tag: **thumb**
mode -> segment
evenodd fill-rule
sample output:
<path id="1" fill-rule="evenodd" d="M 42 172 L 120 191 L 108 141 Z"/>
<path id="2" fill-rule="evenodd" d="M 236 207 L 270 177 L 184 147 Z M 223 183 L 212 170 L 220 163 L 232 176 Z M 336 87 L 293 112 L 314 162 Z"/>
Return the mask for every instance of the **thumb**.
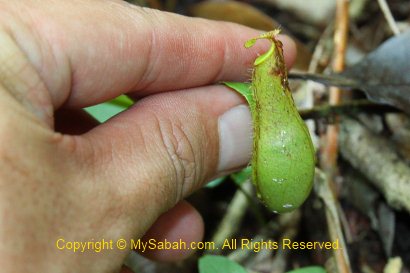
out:
<path id="1" fill-rule="evenodd" d="M 222 86 L 209 86 L 175 92 L 154 95 L 141 100 L 128 110 L 82 136 L 82 149 L 92 150 L 94 166 L 93 173 L 101 180 L 111 184 L 113 193 L 117 193 L 117 199 L 128 207 L 124 209 L 140 219 L 150 219 L 147 228 L 163 212 L 173 207 L 176 203 L 214 177 L 238 168 L 249 161 L 251 154 L 252 133 L 250 113 L 242 98 L 234 92 Z"/>

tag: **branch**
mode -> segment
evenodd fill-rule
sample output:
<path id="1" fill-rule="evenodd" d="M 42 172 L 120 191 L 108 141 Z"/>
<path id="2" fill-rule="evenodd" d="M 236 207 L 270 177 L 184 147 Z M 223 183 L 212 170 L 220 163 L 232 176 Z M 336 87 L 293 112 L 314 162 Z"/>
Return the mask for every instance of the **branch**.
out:
<path id="1" fill-rule="evenodd" d="M 335 56 L 333 66 L 334 73 L 343 71 L 345 64 L 345 56 L 347 44 L 349 20 L 349 0 L 336 0 L 336 17 L 334 38 L 335 46 Z M 321 166 L 329 179 L 329 187 L 335 200 L 337 200 L 337 195 L 336 186 L 334 182 L 334 179 L 336 172 L 337 159 L 339 147 L 338 148 L 339 128 L 338 124 L 327 126 L 326 139 L 324 148 L 321 152 Z M 333 253 L 336 262 L 338 273 L 351 273 L 350 263 L 347 251 L 336 251 Z M 340 104 L 342 95 L 341 89 L 334 87 L 330 88 L 329 104 Z M 336 237 L 339 233 L 334 232 L 329 222 L 328 223 L 328 229 L 330 237 Z"/>
<path id="2" fill-rule="evenodd" d="M 346 51 L 347 43 L 349 20 L 349 0 L 336 0 L 336 14 L 334 40 L 335 46 L 333 68 L 334 72 L 339 72 L 343 71 L 345 64 L 344 60 Z M 322 151 L 320 159 L 321 159 L 321 166 L 328 175 L 332 182 L 336 171 L 336 167 L 338 151 L 338 138 L 339 128 L 337 124 L 334 125 L 329 125 L 327 128 L 325 145 Z M 330 87 L 329 103 L 337 105 L 341 102 L 342 93 L 340 89 L 335 87 Z M 335 190 L 334 186 L 331 187 Z"/>
<path id="3" fill-rule="evenodd" d="M 212 238 L 212 241 L 215 242 L 215 246 L 216 250 L 212 250 L 213 254 L 221 252 L 223 243 L 227 239 L 233 238 L 236 232 L 239 230 L 240 224 L 246 212 L 246 208 L 248 207 L 248 201 L 246 195 L 252 192 L 252 184 L 249 180 L 244 183 L 242 188 L 244 192 L 237 190 L 234 196 L 227 209 L 227 211 L 224 217 L 220 223 L 215 233 Z"/>
<path id="4" fill-rule="evenodd" d="M 349 115 L 356 115 L 363 112 L 368 113 L 373 113 L 378 114 L 390 112 L 399 112 L 401 111 L 391 106 L 373 103 L 366 100 L 356 100 L 354 101 L 350 101 L 342 104 L 336 105 L 325 105 L 319 106 L 309 109 L 305 109 L 299 110 L 299 113 L 304 120 L 311 119 L 317 119 L 333 117 L 337 115 Z"/>

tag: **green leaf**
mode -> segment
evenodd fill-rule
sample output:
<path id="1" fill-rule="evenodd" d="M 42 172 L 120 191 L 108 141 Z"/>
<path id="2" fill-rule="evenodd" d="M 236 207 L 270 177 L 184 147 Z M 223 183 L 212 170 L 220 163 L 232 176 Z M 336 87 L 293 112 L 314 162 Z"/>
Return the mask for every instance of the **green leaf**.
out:
<path id="1" fill-rule="evenodd" d="M 104 103 L 89 107 L 83 109 L 87 112 L 101 123 L 102 123 L 121 112 L 125 110 L 126 110 L 126 108 L 113 104 L 106 102 L 108 103 Z"/>
<path id="2" fill-rule="evenodd" d="M 114 116 L 127 109 L 134 103 L 130 98 L 124 95 L 122 95 L 110 101 L 93 106 L 85 108 L 83 109 L 91 115 L 101 123 L 102 123 Z"/>
<path id="3" fill-rule="evenodd" d="M 213 180 L 205 185 L 206 188 L 214 188 L 218 186 L 223 183 L 223 181 L 228 177 L 226 176 L 218 178 L 217 178 Z"/>
<path id="4" fill-rule="evenodd" d="M 252 112 L 254 112 L 252 110 L 255 109 L 255 102 L 253 96 L 253 92 L 251 88 L 251 84 L 250 83 L 232 82 L 224 82 L 222 83 L 244 96 L 248 103 L 251 109 L 251 113 Z"/>
<path id="5" fill-rule="evenodd" d="M 297 269 L 290 271 L 286 272 L 289 273 L 326 273 L 326 271 L 323 267 L 317 266 L 308 266 L 310 267 L 305 267 Z"/>
<path id="6" fill-rule="evenodd" d="M 252 169 L 251 166 L 248 166 L 240 171 L 232 174 L 231 175 L 232 180 L 238 185 L 240 185 L 242 184 L 250 178 L 252 173 Z"/>
<path id="7" fill-rule="evenodd" d="M 199 273 L 248 273 L 243 267 L 236 263 L 223 256 L 207 255 L 206 255 L 199 259 Z"/>
<path id="8" fill-rule="evenodd" d="M 134 104 L 134 101 L 132 99 L 125 95 L 122 95 L 108 102 L 109 103 L 117 105 L 121 107 L 128 108 Z"/>

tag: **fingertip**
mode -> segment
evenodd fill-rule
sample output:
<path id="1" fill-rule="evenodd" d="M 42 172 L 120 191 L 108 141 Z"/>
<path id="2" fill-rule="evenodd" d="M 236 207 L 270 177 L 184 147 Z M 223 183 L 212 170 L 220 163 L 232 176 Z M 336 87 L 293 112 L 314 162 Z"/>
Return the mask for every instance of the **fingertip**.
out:
<path id="1" fill-rule="evenodd" d="M 137 250 L 140 254 L 150 259 L 169 262 L 182 260 L 188 257 L 196 251 L 193 249 L 191 243 L 195 244 L 202 240 L 204 232 L 204 225 L 202 217 L 196 209 L 192 205 L 185 201 L 181 201 L 173 208 L 164 214 L 160 216 L 154 224 L 143 237 L 140 241 L 147 242 L 155 242 L 156 247 L 144 250 L 138 249 Z M 170 242 L 172 245 L 171 249 L 161 249 L 162 246 L 167 247 L 161 244 L 165 242 Z"/>
<path id="2" fill-rule="evenodd" d="M 248 106 L 241 104 L 230 109 L 220 116 L 218 120 L 219 144 L 219 149 L 218 172 L 222 173 L 236 169 L 247 164 L 251 158 L 252 150 L 252 120 L 250 111 Z"/>

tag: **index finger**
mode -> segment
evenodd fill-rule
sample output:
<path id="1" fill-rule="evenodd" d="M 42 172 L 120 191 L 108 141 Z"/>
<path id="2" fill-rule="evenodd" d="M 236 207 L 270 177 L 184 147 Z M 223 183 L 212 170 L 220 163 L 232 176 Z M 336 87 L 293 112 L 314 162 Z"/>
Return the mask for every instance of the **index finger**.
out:
<path id="1" fill-rule="evenodd" d="M 221 80 L 242 81 L 250 78 L 249 68 L 257 53 L 263 51 L 263 45 L 251 50 L 243 49 L 243 42 L 258 34 L 256 30 L 234 24 L 187 17 L 169 13 L 133 6 L 121 1 L 77 1 L 13 1 L 9 9 L 12 15 L 18 15 L 18 20 L 10 28 L 29 27 L 29 39 L 18 39 L 21 47 L 36 68 L 50 93 L 55 109 L 64 104 L 73 107 L 83 107 L 105 101 L 127 92 L 134 92 L 139 96 L 160 92 L 205 85 Z M 289 62 L 295 54 L 295 50 L 290 40 L 284 38 L 285 56 Z M 17 37 L 25 33 L 17 30 Z"/>

